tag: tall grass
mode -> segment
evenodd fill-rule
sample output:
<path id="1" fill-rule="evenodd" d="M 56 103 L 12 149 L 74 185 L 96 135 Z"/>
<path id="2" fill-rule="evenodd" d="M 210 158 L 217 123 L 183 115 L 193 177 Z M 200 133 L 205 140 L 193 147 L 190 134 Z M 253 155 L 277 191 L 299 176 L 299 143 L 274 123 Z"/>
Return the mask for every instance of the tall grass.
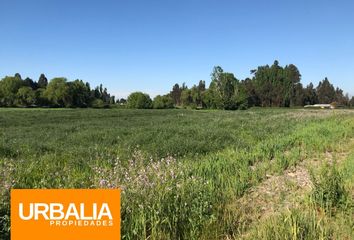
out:
<path id="1" fill-rule="evenodd" d="M 348 169 L 346 168 L 339 170 L 336 164 L 331 164 L 325 163 L 317 173 L 312 172 L 312 177 L 313 187 L 308 197 L 308 201 L 305 200 L 299 208 L 292 209 L 264 221 L 256 226 L 249 235 L 243 237 L 246 239 L 270 239 L 279 240 L 284 239 L 295 240 L 302 239 L 300 240 L 345 239 L 353 239 L 354 235 L 353 228 L 354 224 L 353 215 L 354 199 L 350 197 L 350 191 L 353 191 L 352 186 L 353 182 L 349 181 L 347 185 L 345 179 L 350 179 L 354 174 L 353 168 Z M 354 161 L 351 155 L 343 165 L 346 166 Z M 346 178 L 344 173 L 349 174 Z"/>
<path id="2" fill-rule="evenodd" d="M 328 239 L 332 239 L 333 234 L 332 230 L 328 226 L 327 219 L 318 215 L 316 211 L 312 210 L 303 211 L 295 209 L 281 214 L 280 216 L 270 219 L 262 225 L 258 227 L 257 231 L 248 237 L 250 239 L 278 240 L 313 240 Z"/>
<path id="3" fill-rule="evenodd" d="M 122 232 L 123 234 L 122 239 L 144 239 L 148 238 L 157 239 L 196 239 L 205 224 L 213 220 L 211 200 L 212 198 L 208 182 L 191 174 L 185 166 L 179 163 L 173 157 L 164 158 L 157 161 L 145 161 L 144 157 L 139 152 L 135 152 L 133 157 L 128 164 L 122 164 L 118 158 L 111 166 L 93 166 L 95 174 L 92 180 L 95 188 L 112 188 L 119 187 L 123 190 L 122 199 Z"/>
<path id="4" fill-rule="evenodd" d="M 312 202 L 317 206 L 321 208 L 331 215 L 335 213 L 338 208 L 347 208 L 350 201 L 349 194 L 345 188 L 344 181 L 342 174 L 337 168 L 335 163 L 330 165 L 325 163 L 317 177 L 312 173 L 313 191 L 311 197 Z"/>
<path id="5" fill-rule="evenodd" d="M 133 110 L 95 110 L 91 109 L 54 111 L 50 110 L 8 110 L 0 110 L 1 135 L 0 148 L 1 183 L 5 183 L 2 188 L 1 220 L 4 227 L 1 233 L 4 239 L 8 239 L 9 215 L 9 204 L 8 193 L 10 188 L 111 188 L 120 187 L 122 191 L 122 239 L 219 239 L 226 235 L 235 235 L 243 232 L 247 227 L 236 211 L 226 208 L 231 202 L 247 193 L 249 188 L 256 185 L 265 178 L 267 174 L 281 174 L 284 170 L 297 164 L 310 156 L 319 154 L 329 149 L 335 151 L 338 144 L 353 136 L 354 132 L 353 113 L 344 114 L 318 111 L 278 110 L 262 110 L 239 112 L 168 110 L 157 111 Z M 294 215 L 294 222 L 299 226 L 313 215 L 307 216 L 303 219 Z M 306 226 L 317 232 L 318 225 Z"/>

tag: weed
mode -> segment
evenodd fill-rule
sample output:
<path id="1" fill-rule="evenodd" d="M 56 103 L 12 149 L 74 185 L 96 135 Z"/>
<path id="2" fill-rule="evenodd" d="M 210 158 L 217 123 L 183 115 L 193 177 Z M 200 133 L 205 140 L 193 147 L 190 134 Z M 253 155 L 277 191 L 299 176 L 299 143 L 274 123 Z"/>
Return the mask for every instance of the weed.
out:
<path id="1" fill-rule="evenodd" d="M 315 205 L 319 206 L 327 212 L 331 214 L 331 213 L 335 213 L 337 208 L 346 208 L 348 201 L 348 193 L 345 188 L 342 173 L 338 171 L 335 163 L 331 164 L 326 163 L 321 169 L 317 178 L 312 172 L 313 191 L 312 189 L 311 199 Z"/>

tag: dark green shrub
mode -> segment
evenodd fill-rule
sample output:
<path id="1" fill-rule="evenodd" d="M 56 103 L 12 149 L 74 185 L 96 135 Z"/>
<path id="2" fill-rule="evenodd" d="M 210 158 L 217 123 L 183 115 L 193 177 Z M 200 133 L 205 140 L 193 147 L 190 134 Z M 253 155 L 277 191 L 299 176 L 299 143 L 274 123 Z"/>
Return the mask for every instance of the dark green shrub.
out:
<path id="1" fill-rule="evenodd" d="M 148 109 L 152 108 L 152 101 L 149 95 L 141 92 L 134 92 L 128 96 L 127 102 L 127 106 L 128 108 L 139 109 Z"/>

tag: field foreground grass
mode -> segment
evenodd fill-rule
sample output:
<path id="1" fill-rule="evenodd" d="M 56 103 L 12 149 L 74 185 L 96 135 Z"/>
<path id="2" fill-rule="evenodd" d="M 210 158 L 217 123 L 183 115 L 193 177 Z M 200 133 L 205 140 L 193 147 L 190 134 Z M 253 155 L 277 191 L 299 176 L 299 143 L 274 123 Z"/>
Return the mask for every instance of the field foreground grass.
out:
<path id="1" fill-rule="evenodd" d="M 113 188 L 118 187 L 122 189 L 122 239 L 352 239 L 353 235 L 354 137 L 354 111 L 346 110 L 323 111 L 315 110 L 261 109 L 232 112 L 222 111 L 84 109 L 0 109 L 0 178 L 1 184 L 0 229 L 1 239 L 9 239 L 9 192 L 11 188 Z"/>

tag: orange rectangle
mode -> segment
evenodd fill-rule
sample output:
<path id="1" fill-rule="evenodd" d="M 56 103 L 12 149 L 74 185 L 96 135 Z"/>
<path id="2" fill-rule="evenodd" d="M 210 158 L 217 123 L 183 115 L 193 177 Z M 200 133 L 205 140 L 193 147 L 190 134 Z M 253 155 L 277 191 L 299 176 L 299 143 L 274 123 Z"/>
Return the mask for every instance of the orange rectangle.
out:
<path id="1" fill-rule="evenodd" d="M 116 189 L 45 189 L 13 189 L 11 192 L 11 239 L 14 240 L 111 240 L 120 240 L 120 190 Z"/>

